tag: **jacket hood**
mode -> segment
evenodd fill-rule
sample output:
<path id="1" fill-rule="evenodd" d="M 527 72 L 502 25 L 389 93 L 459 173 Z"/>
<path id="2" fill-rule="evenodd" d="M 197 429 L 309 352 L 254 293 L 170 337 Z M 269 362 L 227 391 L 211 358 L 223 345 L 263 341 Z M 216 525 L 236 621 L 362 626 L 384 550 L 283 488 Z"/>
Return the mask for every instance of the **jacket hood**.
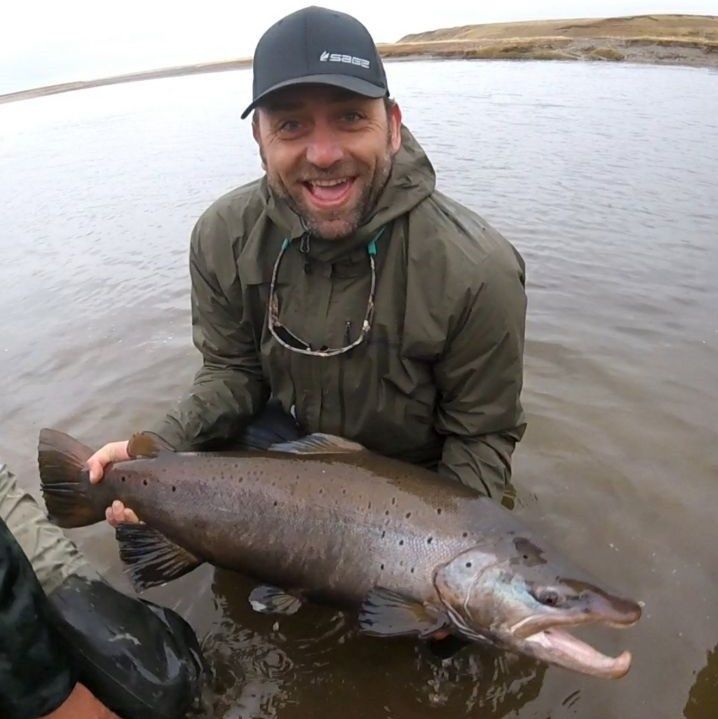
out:
<path id="1" fill-rule="evenodd" d="M 434 169 L 424 150 L 406 127 L 402 125 L 401 131 L 402 145 L 394 160 L 394 164 L 388 180 L 371 213 L 359 227 L 353 236 L 336 240 L 325 240 L 311 236 L 310 253 L 313 258 L 328 262 L 334 261 L 364 247 L 379 230 L 396 218 L 410 211 L 434 191 L 436 179 Z M 291 239 L 298 239 L 305 232 L 299 217 L 281 198 L 277 198 L 268 186 L 265 175 L 262 181 L 262 189 L 266 202 L 266 211 L 271 220 Z"/>

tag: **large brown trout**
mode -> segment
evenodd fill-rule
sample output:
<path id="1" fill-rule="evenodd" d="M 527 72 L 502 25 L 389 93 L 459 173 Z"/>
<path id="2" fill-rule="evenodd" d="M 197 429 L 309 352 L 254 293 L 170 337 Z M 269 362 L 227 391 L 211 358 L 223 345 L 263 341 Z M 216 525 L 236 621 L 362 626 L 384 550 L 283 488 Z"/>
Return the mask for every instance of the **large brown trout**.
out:
<path id="1" fill-rule="evenodd" d="M 40 433 L 39 458 L 42 489 L 50 518 L 63 527 L 85 526 L 103 520 L 105 508 L 116 498 L 133 508 L 145 523 L 117 527 L 121 558 L 130 565 L 133 582 L 140 589 L 178 578 L 205 561 L 249 575 L 263 583 L 249 595 L 253 608 L 263 612 L 293 613 L 306 598 L 359 609 L 359 625 L 365 632 L 380 636 L 415 635 L 426 638 L 449 632 L 473 641 L 483 641 L 557 665 L 594 676 L 617 678 L 627 673 L 632 658 L 626 650 L 613 659 L 571 635 L 566 628 L 585 624 L 632 625 L 641 617 L 639 604 L 610 594 L 593 584 L 535 538 L 511 513 L 466 487 L 421 468 L 374 454 L 361 446 L 339 438 L 316 434 L 297 441 L 273 445 L 266 451 L 175 453 L 154 435 L 145 433 L 133 436 L 128 449 L 136 459 L 110 467 L 101 483 L 91 486 L 84 464 L 93 451 L 61 432 L 45 429 Z"/>

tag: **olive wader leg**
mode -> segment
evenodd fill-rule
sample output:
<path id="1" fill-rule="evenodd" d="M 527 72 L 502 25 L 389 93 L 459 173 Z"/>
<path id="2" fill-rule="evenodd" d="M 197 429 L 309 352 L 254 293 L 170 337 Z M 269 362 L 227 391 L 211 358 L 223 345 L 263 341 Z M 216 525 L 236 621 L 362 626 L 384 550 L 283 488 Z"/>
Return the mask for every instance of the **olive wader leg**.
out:
<path id="1" fill-rule="evenodd" d="M 190 626 L 172 610 L 120 593 L 105 582 L 58 527 L 51 524 L 35 500 L 17 487 L 13 475 L 0 463 L 0 515 L 26 554 L 47 596 L 54 621 L 82 681 L 101 701 L 120 716 L 135 719 L 181 719 L 199 695 L 205 671 L 196 637 Z"/>

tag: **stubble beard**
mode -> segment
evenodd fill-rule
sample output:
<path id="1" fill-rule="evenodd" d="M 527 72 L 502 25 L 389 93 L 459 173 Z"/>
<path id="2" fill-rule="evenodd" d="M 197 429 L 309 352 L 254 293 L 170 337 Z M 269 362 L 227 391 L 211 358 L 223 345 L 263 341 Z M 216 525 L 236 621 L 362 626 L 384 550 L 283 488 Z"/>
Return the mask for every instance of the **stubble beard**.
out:
<path id="1" fill-rule="evenodd" d="M 340 211 L 330 215 L 318 216 L 308 207 L 299 194 L 291 193 L 278 175 L 267 167 L 267 183 L 276 197 L 283 200 L 299 217 L 304 227 L 315 237 L 326 240 L 339 240 L 352 236 L 374 209 L 391 173 L 394 162 L 394 156 L 391 150 L 391 130 L 389 130 L 384 155 L 376 163 L 371 181 L 366 183 L 354 208 Z M 356 168 L 338 166 L 327 170 L 310 169 L 308 174 L 315 179 L 352 175 L 356 175 Z M 260 155 L 264 156 L 260 146 Z"/>

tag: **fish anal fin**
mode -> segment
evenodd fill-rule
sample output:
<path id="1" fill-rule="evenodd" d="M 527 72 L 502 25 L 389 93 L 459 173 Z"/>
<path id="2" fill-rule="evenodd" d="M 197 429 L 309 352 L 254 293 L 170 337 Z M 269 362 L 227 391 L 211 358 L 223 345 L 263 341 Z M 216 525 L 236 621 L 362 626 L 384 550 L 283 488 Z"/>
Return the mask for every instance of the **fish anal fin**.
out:
<path id="1" fill-rule="evenodd" d="M 359 625 L 364 633 L 377 636 L 398 636 L 415 634 L 423 638 L 429 637 L 447 625 L 448 621 L 443 612 L 433 607 L 405 597 L 393 591 L 378 587 L 370 592 L 360 608 L 359 615 Z"/>
<path id="2" fill-rule="evenodd" d="M 362 445 L 341 437 L 322 433 L 315 433 L 294 441 L 274 444 L 269 447 L 270 451 L 307 455 L 315 454 L 319 455 L 334 454 L 350 454 L 367 450 Z"/>
<path id="3" fill-rule="evenodd" d="M 156 457 L 162 452 L 174 452 L 175 450 L 169 443 L 157 434 L 150 432 L 141 432 L 133 434 L 128 444 L 128 452 L 131 457 L 135 458 L 139 457 L 148 458 L 152 458 Z"/>
<path id="4" fill-rule="evenodd" d="M 249 596 L 249 602 L 254 610 L 261 613 L 290 615 L 295 613 L 302 607 L 302 600 L 295 595 L 280 588 L 269 585 L 259 585 L 253 589 Z"/>
<path id="5" fill-rule="evenodd" d="M 173 542 L 160 532 L 142 523 L 138 524 L 119 524 L 116 529 L 116 538 L 120 546 L 120 557 L 129 567 L 130 578 L 136 589 L 141 590 L 162 584 L 180 577 L 202 564 L 203 560 Z"/>

